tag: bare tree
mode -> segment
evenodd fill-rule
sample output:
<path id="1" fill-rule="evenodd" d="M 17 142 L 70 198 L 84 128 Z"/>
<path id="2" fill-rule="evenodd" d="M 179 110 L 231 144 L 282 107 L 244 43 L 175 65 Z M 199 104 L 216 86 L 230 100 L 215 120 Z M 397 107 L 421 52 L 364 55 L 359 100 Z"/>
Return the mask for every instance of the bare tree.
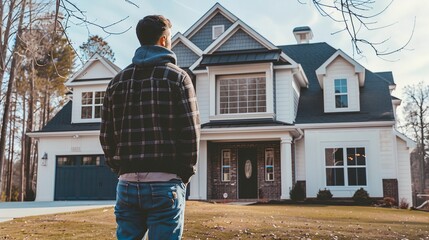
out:
<path id="1" fill-rule="evenodd" d="M 101 37 L 97 35 L 93 35 L 88 38 L 87 42 L 82 43 L 79 47 L 82 53 L 82 57 L 84 61 L 86 61 L 90 58 L 96 53 L 97 53 L 113 62 L 115 61 L 114 53 L 107 41 L 106 41 Z"/>
<path id="2" fill-rule="evenodd" d="M 428 174 L 429 162 L 429 85 L 426 85 L 422 82 L 414 85 L 409 85 L 405 87 L 404 92 L 405 101 L 404 110 L 405 122 L 404 126 L 409 134 L 417 143 L 417 152 L 419 164 L 418 165 L 420 171 L 419 176 L 420 187 L 418 186 L 420 191 L 424 191 L 425 187 L 426 175 Z"/>
<path id="3" fill-rule="evenodd" d="M 11 165 L 3 164 L 12 160 L 9 156 L 5 161 L 7 150 L 12 158 L 11 149 L 14 149 L 15 140 L 7 137 L 6 131 L 20 119 L 20 128 L 21 134 L 18 134 L 23 144 L 19 147 L 22 153 L 17 155 L 21 158 L 22 170 L 21 174 L 23 189 L 22 199 L 31 200 L 34 186 L 37 162 L 37 145 L 24 133 L 36 130 L 35 126 L 39 126 L 38 122 L 45 122 L 49 119 L 53 104 L 52 100 L 64 95 L 65 90 L 64 81 L 68 78 L 72 71 L 74 59 L 74 54 L 60 27 L 55 31 L 54 15 L 50 14 L 48 5 L 42 1 L 32 0 L 9 0 L 7 5 L 1 0 L 0 11 L 6 6 L 12 12 L 0 12 L 7 14 L 2 19 L 6 25 L 7 16 L 11 16 L 11 30 L 6 34 L 0 25 L 1 38 L 0 45 L 0 51 L 9 57 L 0 56 L 0 63 L 4 63 L 4 68 L 0 68 L 0 81 L 3 76 L 8 77 L 7 90 L 2 99 L 3 110 L 2 114 L 0 144 L 0 193 L 4 189 L 3 184 L 7 182 L 6 192 L 10 192 L 10 182 L 6 176 L 6 172 L 10 173 Z M 16 43 L 6 45 L 4 39 L 13 39 Z M 14 91 L 19 95 L 13 99 L 11 96 Z M 18 110 L 14 110 L 17 103 L 22 107 Z M 17 111 L 12 116 L 11 111 Z"/>
<path id="4" fill-rule="evenodd" d="M 11 97 L 13 89 L 15 77 L 15 69 L 19 62 L 19 55 L 13 55 L 12 57 L 9 76 L 9 80 L 4 103 L 3 117 L 2 121 L 0 139 L 0 176 L 2 176 L 3 164 L 2 165 L 5 155 L 5 147 L 7 135 L 6 132 L 9 121 L 11 100 Z M 17 53 L 16 49 L 19 47 L 22 30 L 23 21 L 26 7 L 26 0 L 20 2 L 20 5 L 19 18 L 17 33 L 15 39 L 15 44 L 14 48 L 15 50 L 11 53 Z M 6 48 L 9 46 L 2 46 Z M 0 191 L 2 189 L 0 186 Z M 11 14 L 13 13 L 8 13 Z"/>
<path id="5" fill-rule="evenodd" d="M 31 14 L 29 15 L 30 25 L 23 32 L 21 39 L 22 43 L 18 51 L 23 59 L 16 77 L 18 85 L 17 90 L 21 96 L 27 107 L 23 108 L 22 112 L 26 113 L 23 117 L 25 124 L 25 132 L 30 132 L 37 130 L 37 126 L 40 126 L 39 122 L 45 122 L 49 120 L 51 109 L 51 99 L 64 95 L 65 90 L 64 83 L 66 79 L 70 76 L 73 65 L 74 55 L 62 32 L 52 30 L 56 24 L 53 20 L 52 16 L 46 15 L 42 15 L 39 21 L 32 20 Z M 22 180 L 22 190 L 25 200 L 33 200 L 34 196 L 34 192 L 37 163 L 37 145 L 33 139 L 24 134 L 22 135 L 23 149 L 21 157 L 23 173 Z"/>
<path id="6" fill-rule="evenodd" d="M 55 20 L 61 24 L 61 27 L 68 40 L 67 30 L 73 25 L 85 26 L 88 30 L 88 36 L 91 36 L 89 29 L 89 25 L 100 29 L 108 35 L 117 35 L 122 34 L 130 30 L 131 26 L 128 27 L 128 28 L 117 31 L 112 30 L 113 27 L 124 21 L 130 17 L 126 16 L 117 20 L 107 23 L 98 23 L 89 19 L 86 12 L 79 7 L 79 5 L 70 0 L 56 0 L 56 5 Z M 138 8 L 138 5 L 129 0 L 124 0 L 125 2 L 134 6 Z M 81 62 L 84 63 L 85 59 L 80 58 L 78 51 L 74 49 L 76 54 L 80 59 Z M 64 18 L 64 21 L 58 21 L 56 20 L 60 18 Z M 63 12 L 63 14 L 59 13 Z M 114 59 L 113 54 L 112 57 Z"/>

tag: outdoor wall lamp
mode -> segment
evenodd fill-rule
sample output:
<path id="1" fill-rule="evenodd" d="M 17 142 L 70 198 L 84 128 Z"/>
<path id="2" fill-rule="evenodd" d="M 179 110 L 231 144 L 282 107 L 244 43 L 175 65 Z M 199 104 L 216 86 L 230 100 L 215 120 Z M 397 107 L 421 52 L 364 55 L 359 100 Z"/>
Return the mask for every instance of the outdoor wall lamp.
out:
<path id="1" fill-rule="evenodd" d="M 47 166 L 48 155 L 45 151 L 41 159 L 42 160 L 41 163 L 42 166 Z"/>

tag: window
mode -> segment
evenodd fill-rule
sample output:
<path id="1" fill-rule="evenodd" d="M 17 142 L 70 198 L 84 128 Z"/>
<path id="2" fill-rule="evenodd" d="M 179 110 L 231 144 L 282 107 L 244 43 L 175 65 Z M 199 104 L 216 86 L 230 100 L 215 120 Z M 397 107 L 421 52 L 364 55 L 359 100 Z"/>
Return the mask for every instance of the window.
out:
<path id="1" fill-rule="evenodd" d="M 100 156 L 83 156 L 81 161 L 81 165 L 92 165 L 99 166 L 100 164 Z"/>
<path id="2" fill-rule="evenodd" d="M 265 180 L 268 181 L 274 181 L 274 149 L 272 148 L 268 148 L 266 149 L 265 150 Z"/>
<path id="3" fill-rule="evenodd" d="M 57 165 L 60 166 L 71 166 L 75 165 L 75 161 L 73 157 L 74 156 L 60 156 L 62 157 L 57 157 Z"/>
<path id="4" fill-rule="evenodd" d="M 222 154 L 221 159 L 221 167 L 222 181 L 226 182 L 231 180 L 231 154 L 230 150 L 222 150 L 221 152 Z"/>
<path id="5" fill-rule="evenodd" d="M 83 155 L 85 156 L 79 155 L 70 155 L 66 156 L 58 156 L 57 159 L 57 165 L 60 166 L 71 166 L 75 167 L 84 166 L 101 166 L 102 162 L 103 155 Z"/>
<path id="6" fill-rule="evenodd" d="M 250 75 L 239 75 L 219 76 L 217 80 L 218 113 L 223 114 L 253 113 L 266 112 L 266 79 L 264 74 L 254 74 Z"/>
<path id="7" fill-rule="evenodd" d="M 212 28 L 212 40 L 214 40 L 218 38 L 224 31 L 224 25 L 213 25 Z"/>
<path id="8" fill-rule="evenodd" d="M 356 148 L 326 148 L 325 151 L 326 179 L 327 186 L 365 186 L 367 182 L 366 179 L 366 161 L 365 148 L 361 147 Z"/>
<path id="9" fill-rule="evenodd" d="M 82 92 L 82 99 L 81 101 L 82 105 L 81 118 L 84 119 L 88 119 L 101 118 L 101 111 L 105 92 L 101 91 L 98 91 L 94 92 Z"/>
<path id="10" fill-rule="evenodd" d="M 336 79 L 334 80 L 335 94 L 335 107 L 338 108 L 347 108 L 348 106 L 348 102 L 347 83 L 347 79 Z"/>

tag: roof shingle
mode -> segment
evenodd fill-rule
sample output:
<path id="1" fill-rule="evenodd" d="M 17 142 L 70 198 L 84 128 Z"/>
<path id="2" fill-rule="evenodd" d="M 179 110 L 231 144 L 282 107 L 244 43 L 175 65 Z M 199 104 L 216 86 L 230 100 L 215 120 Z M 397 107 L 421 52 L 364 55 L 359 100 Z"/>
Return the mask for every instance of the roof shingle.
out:
<path id="1" fill-rule="evenodd" d="M 337 50 L 326 43 L 312 43 L 310 44 L 304 44 L 279 46 L 286 54 L 302 66 L 309 81 L 309 89 L 301 88 L 297 117 L 295 123 L 297 124 L 320 123 L 360 122 L 379 121 L 395 121 L 394 117 L 388 80 L 387 81 L 367 69 L 365 73 L 365 86 L 360 88 L 360 112 L 324 113 L 323 89 L 321 89 L 316 76 L 316 69 L 324 63 Z"/>

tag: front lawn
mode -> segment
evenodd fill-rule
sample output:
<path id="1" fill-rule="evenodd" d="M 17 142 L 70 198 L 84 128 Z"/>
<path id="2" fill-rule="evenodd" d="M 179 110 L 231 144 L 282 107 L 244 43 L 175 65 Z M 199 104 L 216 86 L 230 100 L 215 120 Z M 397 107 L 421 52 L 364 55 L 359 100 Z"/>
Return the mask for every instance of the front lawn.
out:
<path id="1" fill-rule="evenodd" d="M 242 206 L 189 201 L 187 205 L 184 239 L 425 239 L 429 239 L 429 213 L 425 212 L 382 208 L 350 206 L 298 205 L 258 205 Z M 113 208 L 104 208 L 72 213 L 23 218 L 0 224 L 0 239 L 115 239 L 115 225 L 113 213 Z"/>

